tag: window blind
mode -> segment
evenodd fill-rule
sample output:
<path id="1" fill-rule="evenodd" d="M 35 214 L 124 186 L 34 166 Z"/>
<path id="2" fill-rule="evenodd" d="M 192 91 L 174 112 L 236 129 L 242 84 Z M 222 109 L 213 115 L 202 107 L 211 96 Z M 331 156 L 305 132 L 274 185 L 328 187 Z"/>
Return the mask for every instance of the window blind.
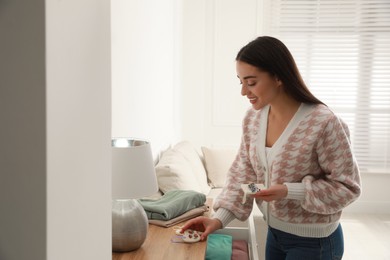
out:
<path id="1" fill-rule="evenodd" d="M 385 0 L 262 0 L 263 14 L 262 24 L 264 35 L 273 36 L 283 41 L 291 51 L 306 83 L 311 91 L 341 117 L 348 125 L 350 130 L 353 149 L 362 173 L 390 173 L 390 1 Z"/>

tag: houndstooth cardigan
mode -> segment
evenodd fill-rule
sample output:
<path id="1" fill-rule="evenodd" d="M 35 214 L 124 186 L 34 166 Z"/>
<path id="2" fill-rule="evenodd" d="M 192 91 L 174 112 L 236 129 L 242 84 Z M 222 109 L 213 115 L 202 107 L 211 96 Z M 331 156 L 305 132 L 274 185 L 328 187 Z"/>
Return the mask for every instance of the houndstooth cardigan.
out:
<path id="1" fill-rule="evenodd" d="M 325 237 L 330 235 L 338 226 L 342 209 L 358 198 L 361 192 L 359 170 L 352 152 L 347 125 L 341 120 L 327 107 L 323 105 L 316 105 L 302 104 L 280 137 L 270 150 L 266 152 L 265 142 L 269 105 L 259 110 L 249 109 L 243 121 L 243 134 L 239 151 L 228 173 L 226 184 L 221 193 L 214 202 L 215 217 L 220 219 L 224 226 L 234 218 L 244 220 L 248 218 L 253 206 L 253 199 L 249 199 L 246 203 L 242 204 L 243 191 L 239 188 L 241 183 L 263 183 L 268 187 L 275 184 L 285 184 L 289 190 L 286 198 L 266 203 L 256 198 L 256 203 L 260 208 L 267 222 L 272 227 L 296 235 L 308 237 Z"/>

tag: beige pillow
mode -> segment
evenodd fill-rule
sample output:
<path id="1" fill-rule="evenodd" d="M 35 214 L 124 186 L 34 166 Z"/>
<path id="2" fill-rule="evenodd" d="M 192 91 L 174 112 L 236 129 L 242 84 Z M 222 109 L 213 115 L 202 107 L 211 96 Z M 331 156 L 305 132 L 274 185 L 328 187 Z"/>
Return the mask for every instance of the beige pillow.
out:
<path id="1" fill-rule="evenodd" d="M 208 178 L 212 187 L 217 187 L 219 188 L 224 186 L 226 181 L 226 176 L 237 154 L 238 150 L 230 148 L 222 149 L 215 148 L 201 147 L 203 154 L 206 169 Z"/>
<path id="2" fill-rule="evenodd" d="M 199 155 L 193 146 L 188 141 L 184 141 L 179 143 L 172 148 L 163 153 L 158 163 L 155 168 L 156 170 L 157 179 L 160 190 L 164 193 L 168 191 L 176 189 L 187 190 L 192 190 L 206 194 L 210 191 L 207 181 L 207 175 Z"/>

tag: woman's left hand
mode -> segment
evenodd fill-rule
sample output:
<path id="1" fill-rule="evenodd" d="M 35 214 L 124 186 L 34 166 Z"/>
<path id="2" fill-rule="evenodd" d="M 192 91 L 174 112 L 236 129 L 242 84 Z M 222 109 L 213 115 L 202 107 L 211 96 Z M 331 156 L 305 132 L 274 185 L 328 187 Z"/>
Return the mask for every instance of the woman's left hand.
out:
<path id="1" fill-rule="evenodd" d="M 281 184 L 277 184 L 272 186 L 267 189 L 263 189 L 252 196 L 255 198 L 257 198 L 268 202 L 270 201 L 282 199 L 286 197 L 288 193 L 288 189 L 286 185 Z"/>

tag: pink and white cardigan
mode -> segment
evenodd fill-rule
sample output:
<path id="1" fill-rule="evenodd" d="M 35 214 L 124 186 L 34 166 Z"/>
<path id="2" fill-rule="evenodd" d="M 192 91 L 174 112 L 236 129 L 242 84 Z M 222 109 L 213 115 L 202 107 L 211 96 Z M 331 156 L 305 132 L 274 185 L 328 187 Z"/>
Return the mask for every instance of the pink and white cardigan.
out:
<path id="1" fill-rule="evenodd" d="M 316 105 L 302 104 L 282 134 L 272 148 L 266 150 L 265 142 L 269 105 L 259 110 L 249 109 L 243 121 L 243 135 L 239 151 L 228 173 L 226 184 L 221 193 L 214 202 L 215 218 L 220 219 L 224 227 L 235 218 L 243 220 L 249 218 L 253 205 L 253 199 L 248 199 L 246 203 L 242 204 L 243 192 L 240 188 L 240 184 L 253 182 L 258 183 L 263 183 L 268 187 L 275 184 L 285 184 L 288 188 L 288 194 L 286 198 L 268 203 L 255 199 L 268 224 L 272 227 L 295 235 L 307 237 L 325 237 L 330 235 L 338 226 L 342 209 L 358 198 L 361 192 L 359 170 L 352 152 L 347 125 L 336 116 L 330 109 L 323 105 Z"/>

